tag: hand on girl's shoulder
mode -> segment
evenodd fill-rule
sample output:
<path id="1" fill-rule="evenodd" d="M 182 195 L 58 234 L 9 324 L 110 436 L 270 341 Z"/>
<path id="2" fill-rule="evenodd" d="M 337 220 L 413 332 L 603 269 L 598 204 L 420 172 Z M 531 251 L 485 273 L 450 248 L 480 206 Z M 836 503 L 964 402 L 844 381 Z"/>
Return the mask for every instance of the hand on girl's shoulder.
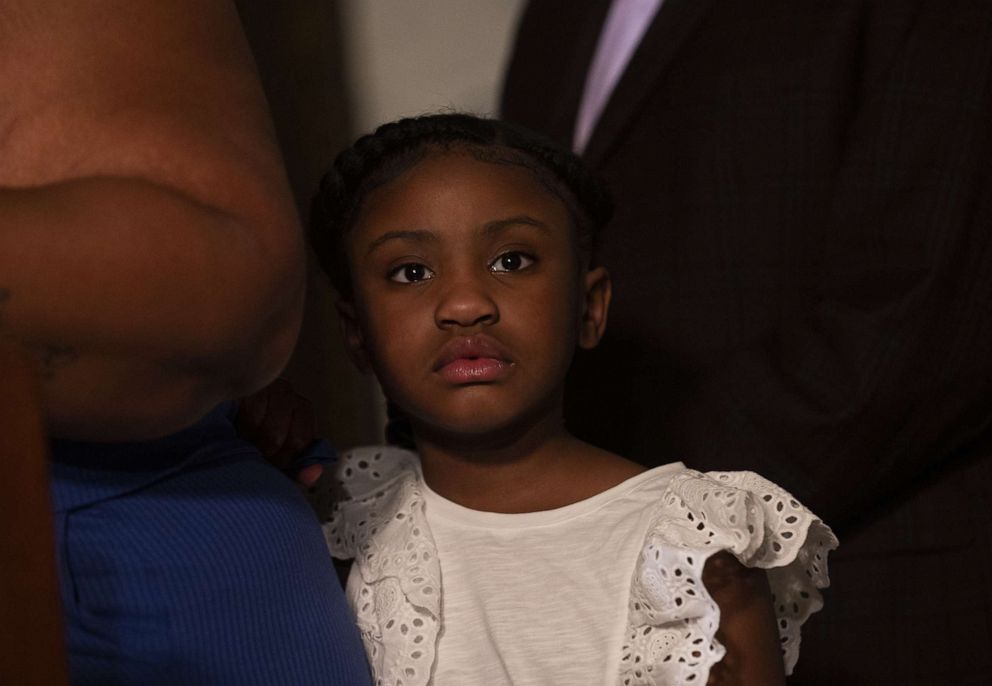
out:
<path id="1" fill-rule="evenodd" d="M 324 471 L 323 464 L 326 460 L 316 457 L 308 460 L 308 453 L 312 452 L 318 439 L 314 407 L 309 399 L 298 393 L 286 379 L 279 378 L 262 389 L 240 400 L 235 423 L 239 436 L 255 445 L 269 463 L 285 472 L 303 486 L 312 487 Z"/>

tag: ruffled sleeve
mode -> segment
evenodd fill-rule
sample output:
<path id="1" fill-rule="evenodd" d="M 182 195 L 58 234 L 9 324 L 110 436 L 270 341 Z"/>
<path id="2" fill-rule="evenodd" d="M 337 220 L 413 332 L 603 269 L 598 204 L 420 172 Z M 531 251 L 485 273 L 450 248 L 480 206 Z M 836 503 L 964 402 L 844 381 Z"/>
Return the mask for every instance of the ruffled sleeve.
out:
<path id="1" fill-rule="evenodd" d="M 311 494 L 311 501 L 324 523 L 324 535 L 333 556 L 342 559 L 354 559 L 354 570 L 348 584 L 347 593 L 374 675 L 385 683 L 401 683 L 411 686 L 427 685 L 435 658 L 440 618 L 440 565 L 436 555 L 436 546 L 424 519 L 424 501 L 417 459 L 413 453 L 395 448 L 382 446 L 356 449 L 341 456 L 332 478 L 321 480 Z"/>
<path id="2" fill-rule="evenodd" d="M 786 673 L 791 673 L 798 657 L 801 624 L 823 606 L 819 590 L 828 585 L 826 554 L 838 545 L 830 529 L 782 488 L 751 472 L 698 472 L 687 470 L 673 477 L 655 510 L 633 579 L 628 612 L 628 632 L 623 649 L 619 682 L 622 686 L 674 684 L 705 684 L 711 667 L 726 653 L 715 637 L 719 622 L 719 609 L 702 584 L 702 571 L 707 558 L 722 550 L 728 551 L 746 566 L 766 569 L 774 600 Z"/>

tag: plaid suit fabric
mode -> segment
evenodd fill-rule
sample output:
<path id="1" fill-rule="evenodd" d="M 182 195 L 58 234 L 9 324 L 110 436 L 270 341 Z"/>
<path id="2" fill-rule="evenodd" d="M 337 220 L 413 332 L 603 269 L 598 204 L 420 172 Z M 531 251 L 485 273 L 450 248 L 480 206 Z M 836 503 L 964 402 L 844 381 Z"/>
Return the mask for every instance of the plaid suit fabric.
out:
<path id="1" fill-rule="evenodd" d="M 801 0 L 756 3 L 743 0 L 666 0 L 614 92 L 586 149 L 586 160 L 614 189 L 618 213 L 601 240 L 598 258 L 612 271 L 615 289 L 608 333 L 600 349 L 578 356 L 565 405 L 569 424 L 580 436 L 650 465 L 680 459 L 704 469 L 753 469 L 789 488 L 840 533 L 842 542 L 826 612 L 809 623 L 810 634 L 793 683 L 969 683 L 990 673 L 981 656 L 989 642 L 992 605 L 984 572 L 968 571 L 934 591 L 935 574 L 946 566 L 988 568 L 989 496 L 974 484 L 988 472 L 992 413 L 992 208 L 992 3 L 967 0 L 949 5 L 931 0 L 820 2 Z M 569 142 L 583 80 L 608 3 L 536 0 L 524 12 L 502 100 L 504 116 Z M 951 538 L 970 531 L 969 543 L 937 544 L 941 531 Z"/>

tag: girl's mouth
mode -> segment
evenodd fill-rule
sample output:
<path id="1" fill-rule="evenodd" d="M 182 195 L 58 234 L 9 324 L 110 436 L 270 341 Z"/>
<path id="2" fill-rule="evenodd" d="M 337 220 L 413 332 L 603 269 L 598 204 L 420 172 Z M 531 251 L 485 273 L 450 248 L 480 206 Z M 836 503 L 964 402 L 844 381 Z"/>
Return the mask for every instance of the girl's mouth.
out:
<path id="1" fill-rule="evenodd" d="M 509 373 L 513 364 L 503 345 L 493 338 L 483 333 L 470 336 L 461 336 L 453 339 L 443 346 L 433 368 L 444 380 L 456 384 L 488 383 L 502 379 Z"/>
<path id="2" fill-rule="evenodd" d="M 477 358 L 461 358 L 451 361 L 437 371 L 443 379 L 449 382 L 457 384 L 488 383 L 503 379 L 508 373 L 512 364 L 503 360 L 489 357 L 481 357 Z"/>

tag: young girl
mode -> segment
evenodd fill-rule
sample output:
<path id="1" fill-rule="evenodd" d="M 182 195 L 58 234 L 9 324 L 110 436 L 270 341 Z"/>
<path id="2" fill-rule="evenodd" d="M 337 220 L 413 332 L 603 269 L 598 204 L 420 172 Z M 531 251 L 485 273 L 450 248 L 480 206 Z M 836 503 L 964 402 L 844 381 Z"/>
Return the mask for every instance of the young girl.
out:
<path id="1" fill-rule="evenodd" d="M 316 198 L 313 227 L 316 251 L 339 291 L 347 345 L 357 366 L 375 373 L 387 397 L 408 419 L 417 452 L 386 446 L 354 450 L 339 461 L 335 487 L 322 479 L 316 493 L 326 514 L 325 535 L 335 558 L 355 558 L 346 589 L 378 684 L 414 685 L 537 684 L 780 684 L 797 659 L 800 625 L 822 605 L 817 589 L 827 586 L 826 553 L 837 544 L 830 530 L 782 489 L 750 472 L 700 474 L 676 462 L 650 470 L 571 437 L 562 422 L 563 384 L 575 347 L 593 348 L 604 333 L 611 290 L 608 272 L 590 261 L 595 235 L 612 213 L 607 196 L 573 157 L 535 135 L 498 121 L 448 113 L 385 125 L 340 155 Z"/>

